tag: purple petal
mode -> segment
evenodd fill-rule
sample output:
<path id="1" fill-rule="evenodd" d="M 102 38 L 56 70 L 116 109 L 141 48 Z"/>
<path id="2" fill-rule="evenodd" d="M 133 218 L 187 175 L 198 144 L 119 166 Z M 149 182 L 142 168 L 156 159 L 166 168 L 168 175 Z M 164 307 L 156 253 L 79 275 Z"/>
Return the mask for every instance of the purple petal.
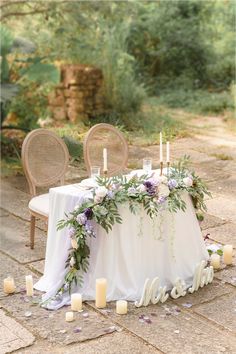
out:
<path id="1" fill-rule="evenodd" d="M 186 308 L 191 308 L 192 306 L 192 304 L 187 302 L 188 303 L 183 303 L 182 306 Z"/>
<path id="2" fill-rule="evenodd" d="M 151 324 L 153 322 L 149 319 L 148 319 L 144 321 L 148 324 Z"/>
<path id="3" fill-rule="evenodd" d="M 79 333 L 83 330 L 82 329 L 81 327 L 77 327 L 72 331 L 75 333 Z"/>

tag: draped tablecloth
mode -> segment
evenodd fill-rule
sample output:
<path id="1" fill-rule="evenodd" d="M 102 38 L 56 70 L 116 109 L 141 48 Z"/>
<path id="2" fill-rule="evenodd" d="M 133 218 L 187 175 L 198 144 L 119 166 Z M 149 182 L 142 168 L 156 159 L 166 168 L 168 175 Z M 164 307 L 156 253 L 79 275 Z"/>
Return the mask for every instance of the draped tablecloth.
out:
<path id="1" fill-rule="evenodd" d="M 160 280 L 160 286 L 166 286 L 170 290 L 178 276 L 185 281 L 187 285 L 191 285 L 196 265 L 201 261 L 208 259 L 208 255 L 190 196 L 184 191 L 182 197 L 185 201 L 187 207 L 185 212 L 181 211 L 174 213 L 164 210 L 153 221 L 142 208 L 138 214 L 134 215 L 130 212 L 127 204 L 120 205 L 119 211 L 123 221 L 122 224 L 115 224 L 109 234 L 99 226 L 95 224 L 96 237 L 87 238 L 87 243 L 90 248 L 90 264 L 88 272 L 84 274 L 84 281 L 81 288 L 73 288 L 73 292 L 81 292 L 84 300 L 95 300 L 95 282 L 97 278 L 106 278 L 108 283 L 107 296 L 108 301 L 123 299 L 134 301 L 140 299 L 146 278 L 152 279 L 158 276 Z M 45 292 L 42 297 L 44 301 L 55 295 L 57 291 L 63 283 L 66 272 L 65 264 L 71 244 L 67 228 L 57 231 L 57 222 L 65 217 L 65 213 L 69 212 L 91 195 L 91 191 L 84 189 L 78 184 L 51 188 L 49 192 L 49 220 L 44 275 L 35 285 L 36 289 Z M 47 303 L 47 308 L 56 309 L 70 302 L 70 297 L 67 293 L 61 297 Z"/>

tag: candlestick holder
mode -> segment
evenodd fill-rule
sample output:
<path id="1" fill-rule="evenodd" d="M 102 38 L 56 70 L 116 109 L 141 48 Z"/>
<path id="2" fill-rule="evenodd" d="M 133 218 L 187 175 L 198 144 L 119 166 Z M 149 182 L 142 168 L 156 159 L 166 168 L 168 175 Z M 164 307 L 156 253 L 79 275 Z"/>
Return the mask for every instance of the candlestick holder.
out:
<path id="1" fill-rule="evenodd" d="M 103 173 L 106 178 L 108 174 L 108 171 L 106 170 L 104 170 Z"/>
<path id="2" fill-rule="evenodd" d="M 163 162 L 160 162 L 160 176 L 162 176 L 163 170 Z"/>

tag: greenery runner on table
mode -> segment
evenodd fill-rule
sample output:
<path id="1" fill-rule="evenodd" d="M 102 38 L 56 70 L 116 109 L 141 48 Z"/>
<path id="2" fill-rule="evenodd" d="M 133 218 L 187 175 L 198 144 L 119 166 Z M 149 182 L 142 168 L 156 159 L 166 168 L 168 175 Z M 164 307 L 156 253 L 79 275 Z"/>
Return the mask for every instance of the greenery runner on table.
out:
<path id="1" fill-rule="evenodd" d="M 186 191 L 192 198 L 196 212 L 201 211 L 206 211 L 206 207 L 204 201 L 204 195 L 210 196 L 210 193 L 202 180 L 188 169 L 189 158 L 185 157 L 170 168 L 167 175 L 160 176 L 159 173 L 154 171 L 152 175 L 132 176 L 123 176 L 107 178 L 97 178 L 97 182 L 98 186 L 91 189 L 90 196 L 83 204 L 76 206 L 70 214 L 66 215 L 66 219 L 58 221 L 58 230 L 69 227 L 69 235 L 71 239 L 71 248 L 65 265 L 67 270 L 63 285 L 58 291 L 59 295 L 66 291 L 71 292 L 73 284 L 81 286 L 83 279 L 82 273 L 87 272 L 89 265 L 90 248 L 86 243 L 87 237 L 95 237 L 95 233 L 92 221 L 95 222 L 105 229 L 107 233 L 110 231 L 115 223 L 122 223 L 122 219 L 119 213 L 118 206 L 124 203 L 128 203 L 131 213 L 136 214 L 140 211 L 140 207 L 143 207 L 147 214 L 152 218 L 156 217 L 161 210 L 167 209 L 171 212 L 176 212 L 179 210 L 185 211 L 186 205 L 184 201 L 181 197 L 181 192 Z"/>

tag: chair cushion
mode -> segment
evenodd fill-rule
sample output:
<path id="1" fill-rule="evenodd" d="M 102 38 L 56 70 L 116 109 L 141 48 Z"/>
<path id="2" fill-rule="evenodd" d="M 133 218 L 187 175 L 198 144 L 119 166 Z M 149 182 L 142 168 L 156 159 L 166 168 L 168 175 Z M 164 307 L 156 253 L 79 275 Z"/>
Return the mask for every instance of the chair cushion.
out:
<path id="1" fill-rule="evenodd" d="M 44 194 L 33 197 L 30 201 L 28 206 L 30 210 L 31 210 L 39 214 L 41 214 L 47 217 L 49 216 L 49 193 L 45 194 Z"/>

